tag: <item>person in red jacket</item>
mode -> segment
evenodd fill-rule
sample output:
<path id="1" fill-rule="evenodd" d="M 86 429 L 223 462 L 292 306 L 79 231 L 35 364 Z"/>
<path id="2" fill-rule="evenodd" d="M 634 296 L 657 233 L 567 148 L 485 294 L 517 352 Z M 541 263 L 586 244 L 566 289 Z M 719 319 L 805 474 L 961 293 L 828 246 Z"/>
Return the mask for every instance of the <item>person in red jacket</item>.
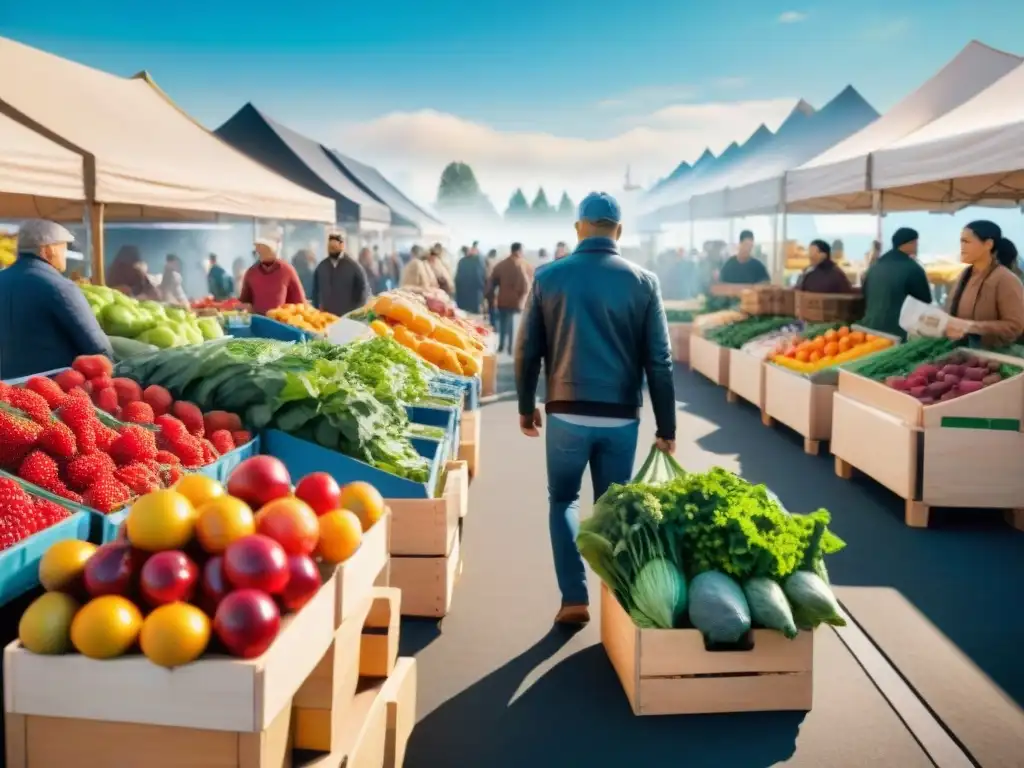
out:
<path id="1" fill-rule="evenodd" d="M 285 304 L 298 304 L 306 302 L 306 297 L 299 277 L 294 267 L 279 258 L 277 243 L 269 239 L 260 239 L 255 242 L 255 250 L 258 261 L 246 270 L 242 282 L 240 302 L 251 305 L 253 313 L 264 315 L 269 311 Z"/>

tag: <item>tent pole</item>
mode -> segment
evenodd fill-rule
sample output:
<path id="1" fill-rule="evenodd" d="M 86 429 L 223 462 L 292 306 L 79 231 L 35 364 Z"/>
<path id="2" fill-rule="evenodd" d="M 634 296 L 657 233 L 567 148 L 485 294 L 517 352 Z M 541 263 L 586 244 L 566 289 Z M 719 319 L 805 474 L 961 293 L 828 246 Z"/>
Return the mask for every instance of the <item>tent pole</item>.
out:
<path id="1" fill-rule="evenodd" d="M 90 202 L 89 207 L 89 241 L 92 271 L 92 282 L 97 285 L 105 285 L 104 226 L 105 214 L 104 204 L 100 202 Z"/>
<path id="2" fill-rule="evenodd" d="M 779 218 L 778 211 L 771 216 L 771 234 L 772 248 L 770 273 L 773 277 L 773 283 L 776 282 L 775 277 L 777 270 L 776 265 L 779 260 L 779 244 L 778 240 Z"/>
<path id="3" fill-rule="evenodd" d="M 875 191 L 873 194 L 873 207 L 876 219 L 876 239 L 881 245 L 883 240 L 883 217 L 884 213 L 883 204 L 883 191 Z"/>
<path id="4" fill-rule="evenodd" d="M 735 243 L 735 218 L 731 216 L 728 220 L 728 239 L 730 247 Z"/>
<path id="5" fill-rule="evenodd" d="M 778 281 L 779 284 L 783 284 L 785 280 L 785 266 L 787 258 L 787 251 L 788 243 L 787 232 L 788 222 L 786 209 L 784 205 L 781 212 L 781 245 L 778 256 L 775 263 L 773 273 L 773 280 Z"/>

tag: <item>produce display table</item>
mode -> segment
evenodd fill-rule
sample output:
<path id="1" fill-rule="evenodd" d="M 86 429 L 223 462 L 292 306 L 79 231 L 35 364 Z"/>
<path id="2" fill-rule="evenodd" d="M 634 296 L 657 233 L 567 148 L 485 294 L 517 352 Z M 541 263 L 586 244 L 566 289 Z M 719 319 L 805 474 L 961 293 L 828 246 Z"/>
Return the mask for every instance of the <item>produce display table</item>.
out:
<path id="1" fill-rule="evenodd" d="M 700 335 L 692 334 L 690 338 L 689 358 L 691 368 L 700 373 L 719 386 L 725 386 L 729 380 L 729 374 L 730 350 L 720 346 Z"/>
<path id="2" fill-rule="evenodd" d="M 669 323 L 668 327 L 669 331 L 669 338 L 672 351 L 673 361 L 678 362 L 685 363 L 689 362 L 690 339 L 694 324 L 686 322 L 681 323 Z"/>
<path id="3" fill-rule="evenodd" d="M 820 451 L 820 442 L 830 440 L 832 433 L 832 399 L 837 387 L 833 384 L 816 382 L 812 379 L 769 363 L 764 363 L 764 401 L 762 411 L 762 422 L 771 427 L 776 420 L 792 429 L 804 438 L 804 451 L 815 456 Z"/>
<path id="4" fill-rule="evenodd" d="M 911 396 L 875 381 L 844 370 L 840 374 L 832 415 L 832 447 L 837 475 L 850 479 L 855 468 L 905 499 L 905 524 L 915 527 L 927 527 L 931 507 L 1007 509 L 1009 523 L 1024 529 L 1024 474 L 1020 470 L 1024 446 L 1024 375 L 1018 375 L 968 395 L 925 406 Z M 974 350 L 976 356 L 1019 365 L 1021 360 Z"/>
<path id="5" fill-rule="evenodd" d="M 762 358 L 739 349 L 730 349 L 728 367 L 728 388 L 727 399 L 731 402 L 735 401 L 738 397 L 748 401 L 763 410 L 765 401 L 766 364 Z"/>

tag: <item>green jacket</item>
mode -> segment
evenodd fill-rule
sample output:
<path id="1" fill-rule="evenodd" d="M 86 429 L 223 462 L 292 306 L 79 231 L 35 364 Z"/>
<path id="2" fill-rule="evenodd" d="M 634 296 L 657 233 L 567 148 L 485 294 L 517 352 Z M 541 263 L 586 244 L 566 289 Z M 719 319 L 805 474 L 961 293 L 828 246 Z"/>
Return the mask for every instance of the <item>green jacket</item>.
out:
<path id="1" fill-rule="evenodd" d="M 905 339 L 907 334 L 899 325 L 899 317 L 902 306 L 908 295 L 926 303 L 931 303 L 933 298 L 925 271 L 914 259 L 896 248 L 885 253 L 869 268 L 863 280 L 863 291 L 865 299 L 865 316 L 861 324 L 869 328 Z"/>

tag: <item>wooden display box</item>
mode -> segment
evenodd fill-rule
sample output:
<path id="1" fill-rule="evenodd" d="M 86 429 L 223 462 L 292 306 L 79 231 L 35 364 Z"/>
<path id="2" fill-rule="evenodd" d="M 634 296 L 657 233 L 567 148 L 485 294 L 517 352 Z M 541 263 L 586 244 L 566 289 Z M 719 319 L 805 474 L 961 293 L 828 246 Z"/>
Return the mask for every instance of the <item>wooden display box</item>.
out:
<path id="1" fill-rule="evenodd" d="M 295 751 L 293 768 L 380 768 L 385 765 L 387 734 L 387 702 L 383 694 L 383 682 L 361 681 L 348 709 L 336 713 L 335 729 L 338 734 L 334 748 L 328 753 L 318 753 L 307 751 Z"/>
<path id="2" fill-rule="evenodd" d="M 334 633 L 330 646 L 316 661 L 316 666 L 294 696 L 294 742 L 297 749 L 330 752 L 338 746 L 343 732 L 343 716 L 351 706 L 360 678 L 360 657 L 362 632 L 373 598 L 368 597 L 356 606 Z"/>
<path id="3" fill-rule="evenodd" d="M 861 293 L 844 294 L 816 293 L 801 291 L 795 291 L 795 314 L 798 319 L 813 323 L 838 322 L 853 323 L 861 319 L 864 314 L 864 297 Z"/>
<path id="4" fill-rule="evenodd" d="M 466 461 L 448 462 L 444 490 L 441 497 L 429 499 L 389 499 L 387 502 L 391 511 L 391 527 L 389 551 L 392 556 L 446 556 L 451 550 L 453 535 L 468 507 L 468 469 Z"/>
<path id="5" fill-rule="evenodd" d="M 385 701 L 387 722 L 384 768 L 401 768 L 404 762 L 408 742 L 416 722 L 417 672 L 415 659 L 410 657 L 399 658 L 392 673 L 384 684 L 382 690 L 382 695 Z"/>
<path id="6" fill-rule="evenodd" d="M 466 462 L 470 479 L 474 479 L 478 474 L 480 459 L 481 419 L 481 413 L 479 409 L 463 411 L 462 417 L 460 443 L 458 454 L 459 459 Z"/>
<path id="7" fill-rule="evenodd" d="M 454 532 L 447 556 L 436 557 L 393 557 L 391 563 L 391 586 L 402 590 L 401 615 L 437 618 L 444 617 L 450 608 L 455 583 L 461 569 L 461 527 Z"/>
<path id="8" fill-rule="evenodd" d="M 694 334 L 690 336 L 690 365 L 692 369 L 700 373 L 717 385 L 726 386 L 728 382 L 729 372 L 730 351 L 701 336 Z"/>
<path id="9" fill-rule="evenodd" d="M 359 676 L 366 678 L 388 678 L 394 670 L 398 656 L 401 613 L 401 591 L 396 588 L 378 588 L 374 590 L 372 603 L 365 620 L 360 641 L 359 660 Z"/>
<path id="10" fill-rule="evenodd" d="M 488 397 L 496 395 L 497 375 L 497 356 L 493 353 L 484 353 L 482 357 L 481 374 L 481 397 Z"/>
<path id="11" fill-rule="evenodd" d="M 766 366 L 763 358 L 739 350 L 729 349 L 728 378 L 728 399 L 733 402 L 737 396 L 763 409 L 765 400 L 765 370 Z"/>
<path id="12" fill-rule="evenodd" d="M 748 651 L 707 651 L 700 631 L 693 629 L 639 629 L 607 588 L 601 585 L 601 640 L 636 715 L 696 714 L 786 710 L 809 711 L 812 705 L 813 659 L 813 632 L 801 632 L 793 641 L 772 630 L 752 629 L 753 648 Z"/>
<path id="13" fill-rule="evenodd" d="M 856 468 L 905 500 L 905 522 L 912 527 L 927 527 L 931 507 L 950 507 L 1004 509 L 1012 526 L 1024 528 L 1024 473 L 1020 473 L 1020 459 L 1024 446 L 1021 424 L 1024 419 L 1024 375 L 1017 376 L 960 398 L 923 407 L 917 400 L 876 381 L 842 370 L 833 406 L 833 433 L 831 450 L 836 459 L 836 474 L 848 478 Z M 1022 361 L 979 351 L 971 354 L 1020 365 Z"/>
<path id="14" fill-rule="evenodd" d="M 389 566 L 389 543 L 395 523 L 395 511 L 387 512 L 363 537 L 360 547 L 350 559 L 336 566 L 321 565 L 321 573 L 333 573 L 336 589 L 334 628 L 338 627 L 356 611 L 360 610 L 371 596 L 374 587 L 382 578 L 386 584 L 388 577 L 386 573 Z M 389 504 L 431 504 L 430 500 L 403 500 L 392 500 Z"/>
<path id="15" fill-rule="evenodd" d="M 712 296 L 719 297 L 733 297 L 737 298 L 741 297 L 744 291 L 753 289 L 760 284 L 742 284 L 720 283 L 712 283 L 709 288 L 709 292 Z"/>
<path id="16" fill-rule="evenodd" d="M 776 420 L 792 429 L 804 438 L 804 451 L 815 456 L 820 451 L 820 442 L 830 440 L 833 432 L 832 398 L 836 391 L 836 385 L 817 383 L 807 378 L 770 363 L 764 363 L 764 400 L 762 419 L 766 426 L 772 426 Z"/>
<path id="17" fill-rule="evenodd" d="M 692 323 L 668 323 L 669 337 L 674 362 L 689 363 L 690 339 L 693 327 Z"/>
<path id="18" fill-rule="evenodd" d="M 795 312 L 795 290 L 774 286 L 759 286 L 742 292 L 740 298 L 740 310 L 745 313 L 756 316 L 778 315 L 793 316 Z"/>

